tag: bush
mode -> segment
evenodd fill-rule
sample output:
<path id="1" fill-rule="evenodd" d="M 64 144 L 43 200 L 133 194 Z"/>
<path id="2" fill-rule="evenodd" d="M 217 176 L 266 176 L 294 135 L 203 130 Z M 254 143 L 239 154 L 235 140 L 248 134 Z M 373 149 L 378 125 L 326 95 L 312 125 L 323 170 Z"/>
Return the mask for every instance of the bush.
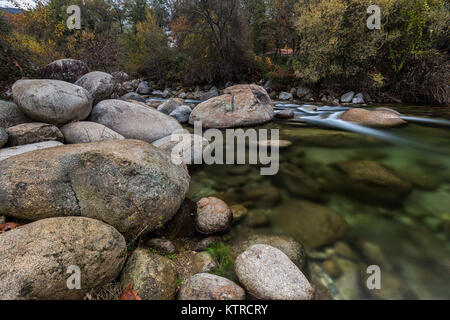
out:
<path id="1" fill-rule="evenodd" d="M 448 24 L 441 21 L 448 21 L 448 4 L 440 0 L 384 0 L 376 2 L 381 7 L 382 30 L 369 30 L 366 25 L 367 17 L 367 9 L 373 2 L 369 0 L 300 0 L 296 11 L 298 16 L 296 27 L 301 39 L 301 51 L 294 59 L 295 74 L 302 82 L 337 87 L 341 89 L 378 90 L 381 83 L 385 90 L 402 90 L 401 96 L 431 102 L 447 101 L 443 89 L 447 84 L 448 57 L 442 49 L 448 48 Z M 414 72 L 427 72 L 419 75 Z M 440 89 L 431 90 L 433 86 Z"/>

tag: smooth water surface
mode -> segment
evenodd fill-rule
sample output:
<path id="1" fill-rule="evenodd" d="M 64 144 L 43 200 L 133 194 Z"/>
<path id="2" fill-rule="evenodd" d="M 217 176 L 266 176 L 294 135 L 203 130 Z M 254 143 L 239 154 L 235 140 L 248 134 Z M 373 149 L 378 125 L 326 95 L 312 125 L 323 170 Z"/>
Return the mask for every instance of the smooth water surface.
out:
<path id="1" fill-rule="evenodd" d="M 291 146 L 280 150 L 280 170 L 276 176 L 261 176 L 258 165 L 204 165 L 191 168 L 191 187 L 189 197 L 195 201 L 205 196 L 216 196 L 223 199 L 230 205 L 241 204 L 249 210 L 246 218 L 234 226 L 228 238 L 254 230 L 263 230 L 292 236 L 307 248 L 308 263 L 304 271 L 322 298 L 347 299 L 450 299 L 450 128 L 436 128 L 412 124 L 392 129 L 381 129 L 386 133 L 395 135 L 422 145 L 427 145 L 426 149 L 390 143 L 366 135 L 297 124 L 273 122 L 260 128 L 280 128 L 280 139 L 291 141 Z M 447 108 L 420 107 L 388 105 L 407 116 L 450 118 Z M 380 266 L 381 273 L 381 290 L 367 288 L 368 265 Z M 344 219 L 345 223 L 335 221 L 337 215 Z M 343 162 L 351 173 L 339 167 Z M 346 224 L 349 228 L 342 234 Z"/>

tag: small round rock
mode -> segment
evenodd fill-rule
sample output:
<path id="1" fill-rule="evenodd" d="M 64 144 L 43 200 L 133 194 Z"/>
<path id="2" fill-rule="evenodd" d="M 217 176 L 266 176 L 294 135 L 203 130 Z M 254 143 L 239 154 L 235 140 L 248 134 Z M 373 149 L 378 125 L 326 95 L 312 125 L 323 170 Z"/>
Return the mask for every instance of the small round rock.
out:
<path id="1" fill-rule="evenodd" d="M 145 244 L 150 248 L 154 249 L 160 253 L 164 255 L 173 254 L 177 251 L 174 245 L 170 240 L 162 238 L 153 238 L 148 240 Z"/>
<path id="2" fill-rule="evenodd" d="M 305 276 L 293 262 L 288 257 L 288 256 L 278 249 L 268 245 L 256 244 L 245 251 L 236 258 L 235 265 L 235 272 L 240 282 L 247 290 L 250 294 L 256 298 L 266 300 L 310 300 L 314 298 L 314 290 Z"/>
<path id="3" fill-rule="evenodd" d="M 232 219 L 232 214 L 231 210 L 227 204 L 220 199 L 213 197 L 209 197 L 200 199 L 197 203 L 197 212 L 195 218 L 195 223 L 196 229 L 200 232 L 204 234 L 211 234 L 218 233 L 226 231 L 229 227 L 231 223 Z"/>
<path id="4" fill-rule="evenodd" d="M 245 299 L 245 290 L 230 280 L 223 277 L 218 276 L 206 273 L 198 273 L 187 280 L 182 286 L 179 292 L 178 297 L 179 300 L 241 300 Z"/>

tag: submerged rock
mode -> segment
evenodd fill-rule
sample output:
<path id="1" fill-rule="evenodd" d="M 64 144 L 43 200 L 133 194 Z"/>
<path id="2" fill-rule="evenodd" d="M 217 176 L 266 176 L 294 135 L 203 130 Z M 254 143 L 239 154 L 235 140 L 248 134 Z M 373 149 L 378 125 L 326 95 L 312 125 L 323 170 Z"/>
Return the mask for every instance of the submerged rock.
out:
<path id="1" fill-rule="evenodd" d="M 277 177 L 280 183 L 284 185 L 288 190 L 288 191 L 294 195 L 314 200 L 316 199 L 318 200 L 323 199 L 323 197 L 320 184 L 315 180 L 309 176 L 296 166 L 290 163 L 285 162 L 280 164 L 280 171 Z"/>
<path id="2" fill-rule="evenodd" d="M 2 174 L 0 178 L 0 214 L 4 213 L 14 217 L 29 220 L 36 220 L 57 216 L 84 216 L 101 220 L 113 226 L 121 232 L 129 235 L 136 232 L 150 232 L 172 218 L 180 206 L 188 190 L 190 177 L 185 167 L 172 164 L 167 154 L 144 142 L 135 140 L 116 140 L 93 143 L 69 145 L 26 153 L 0 161 L 0 170 Z"/>
<path id="3" fill-rule="evenodd" d="M 170 155 L 172 160 L 175 159 L 171 157 L 176 157 L 176 161 L 180 161 L 186 164 L 190 165 L 203 163 L 203 155 L 206 150 L 210 148 L 210 145 L 208 140 L 198 135 L 191 134 L 182 132 L 184 133 L 177 133 L 175 132 L 171 135 L 157 140 L 152 143 L 155 146 L 166 152 Z"/>
<path id="4" fill-rule="evenodd" d="M 79 60 L 71 59 L 61 59 L 52 62 L 41 69 L 41 79 L 52 79 L 64 81 L 68 82 L 73 83 L 79 79 L 80 77 L 89 72 L 89 69 L 85 63 Z"/>
<path id="5" fill-rule="evenodd" d="M 384 145 L 386 143 L 374 138 L 355 133 L 342 131 L 316 128 L 301 128 L 299 129 L 285 129 L 280 132 L 282 137 L 291 141 L 301 143 L 302 145 L 335 148 L 344 148 L 360 146 Z"/>
<path id="6" fill-rule="evenodd" d="M 199 199 L 201 200 L 197 204 L 197 212 L 195 218 L 195 225 L 198 231 L 205 234 L 210 234 L 219 233 L 227 230 L 231 224 L 232 218 L 232 213 L 230 209 L 227 204 L 223 201 L 217 198 L 213 197 Z"/>
<path id="7" fill-rule="evenodd" d="M 125 240 L 121 234 L 112 227 L 97 220 L 81 217 L 60 217 L 46 219 L 24 225 L 0 235 L 0 291 L 0 299 L 28 300 L 33 299 L 80 299 L 91 289 L 101 286 L 114 280 L 119 273 L 126 259 L 127 252 Z M 79 268 L 81 279 L 81 289 L 68 289 L 69 278 L 75 271 L 77 266 Z"/>
<path id="8" fill-rule="evenodd" d="M 1 149 L 0 152 L 0 161 L 8 159 L 8 158 L 33 151 L 49 148 L 55 147 L 64 145 L 60 142 L 56 141 L 47 141 L 43 142 L 40 142 L 32 144 L 25 145 L 7 148 Z"/>
<path id="9" fill-rule="evenodd" d="M 204 128 L 226 128 L 248 126 L 264 123 L 272 120 L 274 113 L 271 100 L 267 93 L 263 88 L 256 85 L 235 85 L 224 90 L 224 95 L 212 98 L 196 106 L 190 116 L 189 123 L 193 125 L 195 121 L 201 121 Z"/>
<path id="10" fill-rule="evenodd" d="M 401 119 L 399 115 L 396 113 L 385 110 L 375 110 L 371 111 L 359 108 L 353 108 L 343 113 L 340 117 L 341 120 L 352 122 L 356 123 L 360 125 L 375 127 L 391 127 L 401 125 L 407 123 Z"/>
<path id="11" fill-rule="evenodd" d="M 178 300 L 245 300 L 245 291 L 239 286 L 230 280 L 222 277 L 206 273 L 199 273 L 188 279 L 182 286 L 178 295 Z"/>
<path id="12" fill-rule="evenodd" d="M 27 116 L 36 121 L 58 125 L 61 125 L 73 121 L 83 120 L 88 117 L 92 109 L 92 98 L 88 91 L 81 87 L 65 82 L 57 80 L 19 80 L 14 83 L 12 89 L 14 101 L 17 105 Z"/>
<path id="13" fill-rule="evenodd" d="M 99 123 L 122 135 L 128 139 L 139 139 L 150 143 L 167 136 L 178 130 L 182 129 L 181 125 L 171 117 L 163 114 L 151 108 L 147 108 L 137 104 L 118 100 L 103 100 L 93 108 L 91 116 L 91 121 Z"/>
<path id="14" fill-rule="evenodd" d="M 125 139 L 123 136 L 104 126 L 95 122 L 83 121 L 69 123 L 60 128 L 65 140 L 66 144 L 86 143 L 103 141 L 112 140 L 121 140 Z"/>
<path id="15" fill-rule="evenodd" d="M 10 147 L 31 144 L 39 142 L 50 141 L 56 141 L 63 142 L 64 140 L 63 134 L 61 132 L 56 126 L 44 123 L 24 123 L 8 128 L 7 131 L 9 137 L 8 144 Z"/>
<path id="16" fill-rule="evenodd" d="M 0 127 L 6 128 L 20 124 L 25 123 L 32 122 L 32 120 L 27 117 L 18 107 L 16 104 L 10 101 L 4 101 L 0 100 Z"/>
<path id="17" fill-rule="evenodd" d="M 149 249 L 137 248 L 132 254 L 128 260 L 122 272 L 120 284 L 124 290 L 132 281 L 133 287 L 133 291 L 136 291 L 138 296 L 144 300 L 170 300 L 175 297 L 177 285 L 177 275 L 175 267 L 172 261 L 165 257 L 152 253 Z"/>
<path id="18" fill-rule="evenodd" d="M 275 116 L 280 119 L 290 119 L 294 117 L 294 112 L 293 110 L 285 109 L 287 110 L 282 110 L 275 113 Z"/>
<path id="19" fill-rule="evenodd" d="M 345 236 L 348 230 L 348 226 L 344 219 L 339 214 L 325 206 L 304 200 L 300 201 L 291 201 L 280 207 L 278 214 L 273 216 L 272 223 L 286 232 L 302 243 L 308 246 L 315 247 L 331 244 Z"/>
<path id="20" fill-rule="evenodd" d="M 381 203 L 397 203 L 403 200 L 408 195 L 411 190 L 411 184 L 403 180 L 392 170 L 376 162 L 368 160 L 363 160 L 359 161 L 350 161 L 337 163 L 336 166 L 341 174 L 336 177 L 336 188 L 347 193 L 351 196 L 369 201 Z"/>
<path id="21" fill-rule="evenodd" d="M 251 247 L 237 257 L 235 263 L 235 271 L 239 280 L 251 295 L 259 299 L 268 300 L 309 300 L 313 299 L 314 293 L 310 284 L 305 276 L 291 260 L 281 251 L 271 246 L 258 244 Z"/>
<path id="22" fill-rule="evenodd" d="M 306 254 L 302 245 L 293 238 L 288 236 L 262 231 L 253 231 L 253 229 L 243 229 L 239 234 L 228 243 L 232 258 L 234 259 L 239 255 L 255 244 L 263 244 L 272 246 L 280 250 L 288 256 L 290 260 L 296 264 L 302 270 L 306 263 Z"/>
<path id="23" fill-rule="evenodd" d="M 105 99 L 109 99 L 113 93 L 116 82 L 113 76 L 107 73 L 98 71 L 94 71 L 84 75 L 75 82 L 75 84 L 85 89 L 91 94 L 95 104 Z"/>

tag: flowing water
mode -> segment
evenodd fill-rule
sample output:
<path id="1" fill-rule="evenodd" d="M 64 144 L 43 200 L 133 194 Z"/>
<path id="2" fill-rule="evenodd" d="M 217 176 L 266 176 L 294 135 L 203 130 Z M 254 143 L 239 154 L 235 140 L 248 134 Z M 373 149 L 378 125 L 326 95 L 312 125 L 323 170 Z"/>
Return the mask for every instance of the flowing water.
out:
<path id="1" fill-rule="evenodd" d="M 322 128 L 310 124 L 323 125 L 313 121 L 309 124 L 273 122 L 259 128 L 280 128 L 280 138 L 292 142 L 291 146 L 280 149 L 280 170 L 276 176 L 261 176 L 258 166 L 240 165 L 207 165 L 192 167 L 189 197 L 195 201 L 206 196 L 217 196 L 231 205 L 242 205 L 248 209 L 247 218 L 234 226 L 227 239 L 257 230 L 273 232 L 291 236 L 305 245 L 309 263 L 303 268 L 321 298 L 348 299 L 450 299 L 450 128 L 425 126 L 413 123 L 398 128 L 375 130 L 343 123 L 330 124 L 352 132 Z M 405 116 L 450 119 L 448 108 L 390 105 L 381 107 L 393 108 Z M 369 264 L 379 266 L 381 273 L 381 289 L 370 290 L 367 286 Z M 276 109 L 292 108 L 297 110 L 298 105 L 276 104 Z M 337 215 L 343 218 L 344 222 L 338 220 Z"/>

